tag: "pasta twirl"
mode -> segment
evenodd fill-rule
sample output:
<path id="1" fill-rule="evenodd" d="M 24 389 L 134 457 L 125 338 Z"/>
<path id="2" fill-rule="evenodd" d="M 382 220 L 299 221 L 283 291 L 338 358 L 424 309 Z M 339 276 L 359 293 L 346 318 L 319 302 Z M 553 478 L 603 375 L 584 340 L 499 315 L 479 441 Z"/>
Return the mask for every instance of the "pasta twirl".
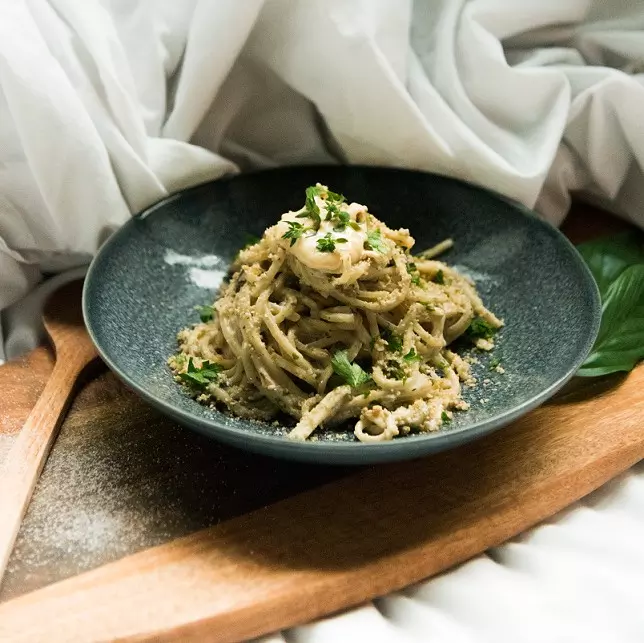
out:
<path id="1" fill-rule="evenodd" d="M 307 188 L 305 205 L 298 211 L 285 213 L 277 224 L 267 229 L 261 240 L 241 251 L 231 267 L 232 275 L 213 305 L 214 317 L 178 333 L 179 352 L 168 360 L 177 379 L 186 383 L 200 402 L 223 406 L 236 416 L 267 421 L 284 412 L 298 421 L 288 437 L 305 441 L 321 426 L 354 420 L 354 435 L 363 442 L 386 441 L 407 433 L 434 431 L 456 411 L 468 409 L 461 395 L 461 385 L 474 383 L 468 363 L 449 347 L 465 333 L 483 350 L 492 348 L 492 334 L 504 323 L 484 306 L 471 281 L 435 257 L 452 246 L 451 239 L 414 256 L 414 240 L 407 229 L 393 230 L 370 214 L 364 205 L 352 203 L 320 184 Z"/>

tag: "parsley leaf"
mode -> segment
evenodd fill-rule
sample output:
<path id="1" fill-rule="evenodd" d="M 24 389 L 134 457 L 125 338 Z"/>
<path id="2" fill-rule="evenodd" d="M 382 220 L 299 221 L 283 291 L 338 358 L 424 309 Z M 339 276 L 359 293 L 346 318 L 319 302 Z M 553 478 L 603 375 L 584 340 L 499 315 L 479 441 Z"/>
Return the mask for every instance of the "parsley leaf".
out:
<path id="1" fill-rule="evenodd" d="M 293 246 L 297 240 L 303 235 L 306 229 L 301 223 L 293 221 L 286 221 L 290 229 L 281 237 L 284 239 L 290 239 L 290 245 Z"/>
<path id="2" fill-rule="evenodd" d="M 387 377 L 399 380 L 403 380 L 405 383 L 407 376 L 400 363 L 397 360 L 391 359 L 386 361 L 384 372 Z"/>
<path id="3" fill-rule="evenodd" d="M 331 233 L 327 233 L 327 234 L 317 240 L 316 246 L 319 252 L 333 252 L 335 249 L 335 242 L 332 237 Z"/>
<path id="4" fill-rule="evenodd" d="M 323 252 L 331 252 L 335 251 L 336 243 L 342 244 L 343 243 L 347 243 L 347 239 L 343 238 L 333 238 L 331 233 L 327 233 L 327 234 L 320 238 L 318 240 L 316 244 L 318 251 Z"/>
<path id="5" fill-rule="evenodd" d="M 330 221 L 331 221 L 339 214 L 339 210 L 338 209 L 333 203 L 328 203 L 328 202 L 324 205 L 326 205 L 326 209 L 327 211 L 326 215 L 325 220 Z"/>
<path id="6" fill-rule="evenodd" d="M 315 196 L 321 196 L 321 190 L 315 186 L 310 186 L 305 191 L 306 195 L 305 206 L 308 216 L 313 219 L 315 228 L 313 229 L 318 230 L 321 223 L 320 210 L 315 201 Z"/>
<path id="7" fill-rule="evenodd" d="M 438 272 L 434 275 L 433 280 L 434 282 L 440 285 L 444 285 L 445 282 L 444 277 L 444 273 L 442 269 L 441 269 L 437 271 Z"/>
<path id="8" fill-rule="evenodd" d="M 350 216 L 348 212 L 340 211 L 335 219 L 335 223 L 334 230 L 340 232 L 344 231 L 346 227 L 350 222 Z"/>
<path id="9" fill-rule="evenodd" d="M 388 329 L 384 329 L 381 333 L 381 337 L 387 342 L 388 348 L 391 352 L 398 352 L 402 351 L 403 344 L 401 338 L 390 330 Z"/>
<path id="10" fill-rule="evenodd" d="M 447 413 L 446 411 L 442 411 L 441 416 L 441 420 L 444 422 L 450 422 L 451 420 L 451 419 Z"/>
<path id="11" fill-rule="evenodd" d="M 215 313 L 214 306 L 206 305 L 195 306 L 195 310 L 197 310 L 199 315 L 202 322 L 207 322 L 213 319 Z"/>
<path id="12" fill-rule="evenodd" d="M 489 370 L 495 370 L 500 364 L 501 363 L 499 358 L 495 358 L 491 360 L 489 364 Z"/>
<path id="13" fill-rule="evenodd" d="M 411 348 L 409 352 L 405 355 L 403 357 L 404 360 L 409 363 L 420 361 L 421 357 L 416 352 L 414 348 Z"/>
<path id="14" fill-rule="evenodd" d="M 327 199 L 334 202 L 339 204 L 345 202 L 346 198 L 341 194 L 330 191 L 332 190 L 327 190 Z"/>
<path id="15" fill-rule="evenodd" d="M 376 251 L 385 254 L 387 251 L 387 247 L 382 238 L 381 234 L 380 229 L 368 231 L 367 238 L 364 244 L 365 249 L 370 250 Z"/>
<path id="16" fill-rule="evenodd" d="M 357 388 L 365 384 L 371 380 L 371 375 L 365 371 L 357 364 L 351 363 L 345 350 L 340 350 L 334 354 L 331 361 L 334 372 L 345 380 L 352 388 Z"/>
<path id="17" fill-rule="evenodd" d="M 199 368 L 195 366 L 192 358 L 190 358 L 188 364 L 187 372 L 180 374 L 181 380 L 198 388 L 204 388 L 211 382 L 216 380 L 222 368 L 219 364 L 214 363 L 204 360 Z"/>
<path id="18" fill-rule="evenodd" d="M 465 333 L 469 337 L 473 339 L 490 339 L 498 330 L 488 322 L 480 317 L 475 317 L 470 324 Z"/>
<path id="19" fill-rule="evenodd" d="M 334 231 L 339 232 L 344 231 L 347 226 L 353 224 L 349 213 L 341 210 L 338 207 L 335 203 L 326 201 L 327 212 L 325 220 L 330 221 L 334 224 Z"/>

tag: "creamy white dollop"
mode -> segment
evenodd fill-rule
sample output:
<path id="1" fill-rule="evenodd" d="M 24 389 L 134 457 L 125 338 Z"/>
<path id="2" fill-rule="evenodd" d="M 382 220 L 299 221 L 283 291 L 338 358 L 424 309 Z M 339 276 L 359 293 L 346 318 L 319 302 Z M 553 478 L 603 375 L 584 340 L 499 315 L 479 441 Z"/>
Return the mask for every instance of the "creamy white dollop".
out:
<path id="1" fill-rule="evenodd" d="M 348 225 L 341 231 L 335 231 L 336 221 L 326 221 L 327 212 L 325 200 L 319 197 L 314 198 L 320 210 L 321 223 L 317 231 L 310 230 L 303 233 L 293 245 L 289 245 L 289 250 L 301 263 L 312 269 L 330 273 L 341 272 L 344 260 L 349 257 L 351 264 L 358 263 L 365 255 L 364 245 L 367 239 L 366 207 L 357 203 L 339 205 L 338 209 L 349 214 L 351 221 L 358 226 L 357 230 Z M 305 211 L 291 212 L 283 214 L 277 226 L 278 233 L 281 238 L 289 229 L 288 222 L 296 222 L 307 227 L 313 227 L 313 220 L 309 218 L 297 218 Z M 335 242 L 335 249 L 331 252 L 320 251 L 317 246 L 319 240 L 326 236 L 328 233 Z M 346 239 L 346 242 L 337 242 L 338 239 Z M 285 239 L 286 244 L 290 241 Z"/>

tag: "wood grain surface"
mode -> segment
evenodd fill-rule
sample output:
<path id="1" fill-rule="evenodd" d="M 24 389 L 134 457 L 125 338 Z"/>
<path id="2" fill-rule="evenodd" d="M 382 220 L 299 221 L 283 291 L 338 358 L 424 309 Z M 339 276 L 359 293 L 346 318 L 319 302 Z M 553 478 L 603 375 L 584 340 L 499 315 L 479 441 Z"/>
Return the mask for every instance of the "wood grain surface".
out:
<path id="1" fill-rule="evenodd" d="M 381 595 L 440 572 L 514 536 L 574 502 L 644 457 L 644 370 L 641 366 L 627 377 L 576 381 L 554 401 L 499 432 L 464 447 L 417 461 L 348 471 L 290 464 L 248 455 L 207 441 L 164 420 L 106 374 L 86 387 L 72 408 L 36 492 L 10 564 L 0 612 L 0 640 L 25 641 L 109 640 L 230 641 L 245 639 L 316 618 Z M 34 373 L 47 374 L 47 356 L 40 351 L 23 364 L 0 368 L 0 391 L 10 378 L 37 390 Z M 12 413 L 23 415 L 30 396 L 19 385 Z M 4 416 L 1 425 L 9 434 L 15 431 L 16 422 Z M 594 225 L 593 234 L 622 224 L 612 222 Z M 579 220 L 598 221 L 585 210 Z M 576 237 L 583 235 L 589 226 L 581 225 Z"/>
<path id="2" fill-rule="evenodd" d="M 1 366 L 0 371 L 2 375 L 2 406 L 0 412 L 0 438 L 6 446 L 5 450 L 0 450 L 0 465 L 2 464 L 6 449 L 14 440 L 46 385 L 47 380 L 53 369 L 54 361 L 52 350 L 43 346 L 14 361 Z"/>
<path id="3" fill-rule="evenodd" d="M 82 389 L 72 406 L 42 475 L 23 523 L 0 593 L 0 601 L 7 600 L 145 549 L 240 515 L 356 471 L 329 467 L 311 467 L 303 464 L 283 462 L 230 448 L 176 425 L 143 403 L 109 372 L 105 372 Z M 5 381 L 5 373 L 15 378 L 15 370 L 2 367 L 0 371 L 0 391 Z"/>
<path id="4" fill-rule="evenodd" d="M 83 322 L 81 308 L 82 281 L 75 281 L 67 284 L 57 290 L 46 303 L 43 318 L 45 328 L 56 352 L 55 365 L 42 392 L 13 443 L 0 470 L 0 517 L 0 585 L 19 529 L 35 486 L 77 387 L 79 378 L 89 365 L 97 360 L 98 354 L 87 333 Z"/>

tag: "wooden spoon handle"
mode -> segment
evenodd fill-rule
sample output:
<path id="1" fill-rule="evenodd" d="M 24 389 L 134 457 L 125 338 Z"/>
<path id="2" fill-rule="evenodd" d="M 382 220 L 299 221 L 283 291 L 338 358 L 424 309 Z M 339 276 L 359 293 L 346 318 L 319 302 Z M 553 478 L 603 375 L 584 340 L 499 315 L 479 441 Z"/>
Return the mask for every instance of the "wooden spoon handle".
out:
<path id="1" fill-rule="evenodd" d="M 0 585 L 22 520 L 26 511 L 34 489 L 70 403 L 73 398 L 74 385 L 88 361 L 79 355 L 76 359 L 57 360 L 53 371 L 40 397 L 28 417 L 6 458 L 4 467 L 0 471 L 0 515 L 2 519 L 0 523 Z"/>

